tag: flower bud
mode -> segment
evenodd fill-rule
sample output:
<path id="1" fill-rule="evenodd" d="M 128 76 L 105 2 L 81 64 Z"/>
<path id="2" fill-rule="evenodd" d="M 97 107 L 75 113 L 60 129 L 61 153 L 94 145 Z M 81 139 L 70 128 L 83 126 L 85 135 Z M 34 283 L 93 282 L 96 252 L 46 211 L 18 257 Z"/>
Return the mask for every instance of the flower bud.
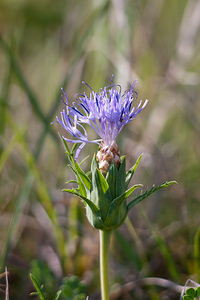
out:
<path id="1" fill-rule="evenodd" d="M 99 167 L 99 169 L 104 176 L 105 176 L 108 170 L 109 166 L 113 163 L 119 168 L 120 164 L 121 166 L 120 152 L 118 147 L 116 143 L 114 141 L 110 146 L 106 145 L 103 143 L 101 144 L 100 149 L 97 154 L 97 159 Z"/>

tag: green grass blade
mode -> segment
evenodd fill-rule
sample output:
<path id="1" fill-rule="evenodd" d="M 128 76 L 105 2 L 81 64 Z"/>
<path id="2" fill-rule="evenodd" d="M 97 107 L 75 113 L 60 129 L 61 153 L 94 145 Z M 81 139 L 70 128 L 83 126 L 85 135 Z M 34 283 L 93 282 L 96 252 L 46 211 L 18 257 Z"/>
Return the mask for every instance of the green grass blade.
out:
<path id="1" fill-rule="evenodd" d="M 169 249 L 164 239 L 159 231 L 156 227 L 152 225 L 143 209 L 141 208 L 140 207 L 140 211 L 143 219 L 146 223 L 150 231 L 150 232 L 156 241 L 157 244 L 164 259 L 169 272 L 171 276 L 174 281 L 178 281 L 179 277 L 179 273 L 177 269 L 176 265 Z"/>
<path id="2" fill-rule="evenodd" d="M 60 87 L 65 88 L 70 80 L 76 67 L 77 62 L 78 62 L 85 50 L 85 46 L 91 33 L 106 11 L 109 5 L 109 1 L 105 1 L 105 2 L 99 10 L 95 16 L 89 24 L 85 32 L 80 39 L 78 39 L 77 47 L 72 58 L 66 74 L 62 82 L 59 86 L 57 90 L 56 96 L 48 115 L 45 121 L 45 125 L 42 133 L 39 138 L 33 155 L 36 162 L 38 159 L 40 154 L 46 137 L 49 132 L 49 125 L 57 109 L 60 104 Z M 10 226 L 9 233 L 7 237 L 6 248 L 3 257 L 1 261 L 4 262 L 0 265 L 3 265 L 11 243 L 12 237 L 19 223 L 20 219 L 21 213 L 31 190 L 35 179 L 30 170 L 27 170 L 23 187 L 16 201 L 17 205 L 19 209 L 16 208 L 13 218 L 12 226 Z M 5 44 L 1 38 L 0 41 L 7 55 L 9 56 L 9 52 L 6 52 Z M 11 62 L 11 57 L 9 57 L 9 58 Z"/>
<path id="3" fill-rule="evenodd" d="M 0 159 L 0 174 L 5 164 L 13 149 L 18 141 L 19 137 L 19 133 L 15 133 L 11 140 L 7 143 L 7 147 L 5 148 L 1 154 Z"/>
<path id="4" fill-rule="evenodd" d="M 18 130 L 17 126 L 13 123 L 12 119 L 8 116 L 7 119 L 9 124 L 12 128 L 14 132 L 18 135 L 19 143 L 22 156 L 26 163 L 29 169 L 30 173 L 26 174 L 28 175 L 29 184 L 25 185 L 22 191 L 25 191 L 25 196 L 29 193 L 33 179 L 35 179 L 36 189 L 40 200 L 45 209 L 47 214 L 53 225 L 54 231 L 54 237 L 57 243 L 58 251 L 62 261 L 64 267 L 66 263 L 67 259 L 67 252 L 65 240 L 55 209 L 47 188 L 42 178 L 39 170 L 36 164 L 36 162 L 26 143 L 22 133 Z M 7 243 L 9 245 L 11 240 L 11 234 L 13 234 L 14 226 L 19 216 L 18 209 L 15 216 L 14 221 L 11 226 L 9 237 Z M 22 193 L 19 198 L 20 202 L 25 203 L 24 194 Z M 22 209 L 21 205 L 19 209 Z M 7 254 L 4 254 L 4 258 L 5 256 Z M 6 247 L 8 249 L 9 246 Z"/>
<path id="5" fill-rule="evenodd" d="M 32 273 L 31 275 L 30 273 L 30 278 L 39 296 L 41 300 L 45 300 L 45 297 L 40 287 L 38 282 L 37 281 L 37 280 Z"/>
<path id="6" fill-rule="evenodd" d="M 9 96 L 8 98 L 10 88 L 11 74 L 11 69 L 10 64 L 9 62 L 8 70 L 4 80 L 2 83 L 2 92 L 0 98 L 0 136 L 3 136 L 4 130 L 5 132 L 6 124 L 6 112 L 8 108 L 9 104 Z M 0 148 L 1 146 L 1 140 L 0 142 Z M 0 150 L 1 152 L 1 147 Z"/>
<path id="7" fill-rule="evenodd" d="M 143 266 L 143 268 L 148 275 L 149 273 L 149 265 L 148 260 L 146 254 L 145 247 L 143 245 L 142 241 L 138 235 L 129 217 L 127 216 L 125 220 L 125 225 L 126 225 L 129 232 L 133 240 L 136 245 L 138 256 L 139 256 Z"/>
<path id="8" fill-rule="evenodd" d="M 24 209 L 24 207 L 28 198 L 30 190 L 32 186 L 33 182 L 33 177 L 29 175 L 26 179 L 26 184 L 21 191 L 20 195 L 19 196 L 16 200 L 15 208 L 12 217 L 7 233 L 6 238 L 4 241 L 4 246 L 1 252 L 0 263 L 1 266 L 4 266 L 6 258 L 11 246 L 12 240 L 16 233 L 18 228 L 19 221 L 21 218 L 22 213 Z"/>
<path id="9" fill-rule="evenodd" d="M 0 45 L 1 43 L 3 49 L 8 56 L 10 61 L 10 64 L 12 69 L 16 75 L 19 81 L 19 82 L 26 93 L 34 112 L 38 116 L 40 120 L 51 135 L 57 142 L 57 138 L 55 134 L 52 130 L 50 126 L 48 120 L 43 113 L 39 105 L 39 102 L 37 98 L 33 92 L 24 76 L 22 71 L 19 66 L 7 44 L 3 39 L 4 38 L 0 37 Z"/>
<path id="10" fill-rule="evenodd" d="M 62 293 L 62 290 L 59 290 L 56 295 L 55 299 L 53 300 L 59 300 L 60 297 Z"/>
<path id="11" fill-rule="evenodd" d="M 114 232 L 114 236 L 117 242 L 117 246 L 121 249 L 121 255 L 124 261 L 125 259 L 126 261 L 126 263 L 133 265 L 136 269 L 136 270 L 140 271 L 142 268 L 142 263 L 138 254 L 135 250 L 135 248 L 132 241 L 131 242 L 127 240 L 124 236 L 119 230 L 115 230 Z"/>

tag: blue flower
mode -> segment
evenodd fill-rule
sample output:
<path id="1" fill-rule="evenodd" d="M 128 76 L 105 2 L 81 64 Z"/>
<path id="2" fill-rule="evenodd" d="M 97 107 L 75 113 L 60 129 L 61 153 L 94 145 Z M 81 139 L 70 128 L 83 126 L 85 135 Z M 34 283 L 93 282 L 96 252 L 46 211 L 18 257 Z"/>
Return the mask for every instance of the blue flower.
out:
<path id="1" fill-rule="evenodd" d="M 136 81 L 133 85 L 122 94 L 120 85 L 113 84 L 113 75 L 111 81 L 111 85 L 100 89 L 99 93 L 93 91 L 89 85 L 83 82 L 91 91 L 88 97 L 85 92 L 83 94 L 79 94 L 75 103 L 74 101 L 71 107 L 68 102 L 68 99 L 63 89 L 62 90 L 63 93 L 62 98 L 67 108 L 60 113 L 60 117 L 56 117 L 58 123 L 75 138 L 73 139 L 62 137 L 67 141 L 74 143 L 81 143 L 76 154 L 76 158 L 77 158 L 81 150 L 85 145 L 87 143 L 95 143 L 109 148 L 115 144 L 118 135 L 124 126 L 130 122 L 144 109 L 148 102 L 147 99 L 142 105 L 142 100 L 134 107 L 134 100 L 137 100 L 138 96 L 136 91 L 134 90 Z M 85 124 L 89 125 L 96 133 L 100 139 L 90 140 L 84 125 Z"/>
<path id="2" fill-rule="evenodd" d="M 111 79 L 111 85 L 100 90 L 99 93 L 94 92 L 88 84 L 84 83 L 91 91 L 88 97 L 85 93 L 79 95 L 75 102 L 69 105 L 67 97 L 64 91 L 62 97 L 66 107 L 61 113 L 60 117 L 57 116 L 57 122 L 68 132 L 75 138 L 70 138 L 62 137 L 69 163 L 77 180 L 71 180 L 67 183 L 76 183 L 77 187 L 70 189 L 68 188 L 63 190 L 81 198 L 85 204 L 87 217 L 92 226 L 100 230 L 107 231 L 111 231 L 119 227 L 124 221 L 130 209 L 135 205 L 155 192 L 175 182 L 166 182 L 158 186 L 153 186 L 152 188 L 137 196 L 127 203 L 127 199 L 137 188 L 143 185 L 137 184 L 128 188 L 130 182 L 134 174 L 142 156 L 140 156 L 132 168 L 126 171 L 126 156 L 120 157 L 120 152 L 115 140 L 123 127 L 134 119 L 137 115 L 148 104 L 148 99 L 143 104 L 141 100 L 134 108 L 134 103 L 138 96 L 135 90 L 135 82 L 122 94 L 120 85 L 113 85 L 113 76 Z M 93 157 L 89 174 L 83 171 L 77 161 L 78 154 L 86 143 L 96 143 L 100 145 L 100 149 Z M 98 139 L 89 140 L 85 124 L 93 129 L 99 137 Z M 66 141 L 80 144 L 75 156 L 74 153 L 75 147 L 70 151 Z"/>

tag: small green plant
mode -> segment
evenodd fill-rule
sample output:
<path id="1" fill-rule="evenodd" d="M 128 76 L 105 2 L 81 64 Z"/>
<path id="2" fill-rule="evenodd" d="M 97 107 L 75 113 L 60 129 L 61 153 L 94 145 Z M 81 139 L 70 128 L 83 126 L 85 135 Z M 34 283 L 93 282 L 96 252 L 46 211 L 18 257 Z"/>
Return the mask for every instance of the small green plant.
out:
<path id="1" fill-rule="evenodd" d="M 188 279 L 181 294 L 180 300 L 195 300 L 200 299 L 200 285 L 193 281 L 189 279 L 189 281 Z M 187 287 L 189 282 L 190 283 L 195 286 L 192 287 Z"/>
<path id="2" fill-rule="evenodd" d="M 190 287 L 192 288 L 188 288 L 185 292 L 185 295 L 183 296 L 183 300 L 190 300 L 199 299 L 200 295 L 200 287 L 194 288 Z"/>
<path id="3" fill-rule="evenodd" d="M 49 268 L 44 262 L 38 261 L 34 261 L 32 265 L 32 269 L 31 271 L 30 278 L 36 290 L 37 291 L 30 294 L 32 295 L 36 295 L 42 300 L 85 300 L 86 296 L 85 292 L 86 286 L 81 282 L 77 276 L 72 276 L 64 277 L 61 281 L 55 277 L 55 276 Z"/>

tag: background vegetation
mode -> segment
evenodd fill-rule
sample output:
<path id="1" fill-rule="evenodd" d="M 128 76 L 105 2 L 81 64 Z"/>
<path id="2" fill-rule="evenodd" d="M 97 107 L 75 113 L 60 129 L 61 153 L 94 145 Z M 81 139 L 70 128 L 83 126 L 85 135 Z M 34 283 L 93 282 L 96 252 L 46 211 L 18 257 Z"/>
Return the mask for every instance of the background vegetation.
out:
<path id="1" fill-rule="evenodd" d="M 60 100 L 60 87 L 64 88 L 72 102 L 77 92 L 83 91 L 82 79 L 96 90 L 109 84 L 111 75 L 115 75 L 114 80 L 125 89 L 136 79 L 139 98 L 150 100 L 147 107 L 121 134 L 118 141 L 121 153 L 127 155 L 129 165 L 133 164 L 142 151 L 144 155 L 133 181 L 143 183 L 144 189 L 167 180 L 177 180 L 178 184 L 155 195 L 136 207 L 125 224 L 113 236 L 111 250 L 111 267 L 112 299 L 179 299 L 180 285 L 184 285 L 188 278 L 200 282 L 199 176 L 200 170 L 200 103 L 199 99 L 200 85 L 200 0 L 194 0 L 133 0 L 94 1 L 46 0 L 0 0 L 0 165 L 0 273 L 4 272 L 6 265 L 9 271 L 9 281 L 10 299 L 39 299 L 29 295 L 34 289 L 29 277 L 30 271 L 43 284 L 47 300 L 52 300 L 60 286 L 65 286 L 65 299 L 85 299 L 87 294 L 92 299 L 99 299 L 98 248 L 98 234 L 87 222 L 83 207 L 77 199 L 61 192 L 66 180 L 72 177 L 62 145 L 57 133 L 60 129 L 56 124 L 50 125 L 64 105 Z M 82 152 L 80 159 L 89 154 L 89 158 L 83 167 L 87 170 L 96 146 L 86 146 Z M 172 280 L 176 285 L 157 278 Z M 4 293 L 0 291 L 0 299 L 5 299 Z M 5 284 L 4 278 L 0 278 L 0 283 Z"/>

